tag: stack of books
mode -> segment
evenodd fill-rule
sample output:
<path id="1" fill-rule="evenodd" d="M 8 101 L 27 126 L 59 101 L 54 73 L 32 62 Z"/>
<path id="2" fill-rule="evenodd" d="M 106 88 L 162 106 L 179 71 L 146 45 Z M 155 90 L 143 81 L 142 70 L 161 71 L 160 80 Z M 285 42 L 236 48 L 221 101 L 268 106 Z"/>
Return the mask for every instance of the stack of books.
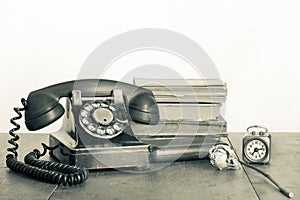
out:
<path id="1" fill-rule="evenodd" d="M 181 136 L 196 135 L 214 135 L 218 136 L 222 135 L 226 135 L 227 129 L 227 124 L 221 113 L 221 106 L 223 106 L 226 101 L 227 93 L 227 86 L 223 81 L 216 79 L 153 79 L 135 78 L 132 82 L 136 85 L 151 90 L 158 104 L 160 115 L 160 122 L 156 125 L 147 125 L 133 124 L 132 128 L 136 135 L 145 136 L 172 136 L 177 135 Z"/>

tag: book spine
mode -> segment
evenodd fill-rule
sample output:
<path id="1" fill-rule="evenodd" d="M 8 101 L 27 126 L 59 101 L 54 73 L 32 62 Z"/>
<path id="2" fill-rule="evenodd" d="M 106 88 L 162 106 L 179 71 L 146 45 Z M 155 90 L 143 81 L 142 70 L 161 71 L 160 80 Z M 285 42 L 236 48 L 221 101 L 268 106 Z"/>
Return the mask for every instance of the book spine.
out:
<path id="1" fill-rule="evenodd" d="M 134 78 L 133 83 L 138 86 L 142 87 L 149 86 L 199 86 L 205 86 L 203 87 L 210 86 L 226 86 L 226 83 L 218 79 L 154 79 L 138 78 Z"/>
<path id="2" fill-rule="evenodd" d="M 158 104 L 159 111 L 160 115 L 160 118 L 163 122 L 164 120 L 175 121 L 202 121 L 215 120 L 218 118 L 220 110 L 220 104 Z"/>
<path id="3" fill-rule="evenodd" d="M 156 95 L 155 98 L 158 104 L 159 103 L 215 103 L 220 104 L 225 103 L 226 99 L 226 97 L 207 96 L 193 96 L 189 95 L 179 96 L 174 96 L 160 95 Z"/>
<path id="4" fill-rule="evenodd" d="M 186 87 L 142 87 L 151 90 L 154 95 L 157 96 L 165 96 L 163 95 L 169 96 L 167 95 L 179 96 L 188 94 L 196 96 L 226 96 L 227 94 L 227 89 L 224 87 L 190 87 L 192 88 Z"/>
<path id="5" fill-rule="evenodd" d="M 135 135 L 140 136 L 175 136 L 180 136 L 199 135 L 214 135 L 226 133 L 227 129 L 227 127 L 226 122 L 223 126 L 207 125 L 201 125 L 181 124 L 177 124 L 165 123 L 167 124 L 152 125 L 144 126 L 146 125 L 135 124 L 132 126 L 133 132 L 134 130 Z"/>

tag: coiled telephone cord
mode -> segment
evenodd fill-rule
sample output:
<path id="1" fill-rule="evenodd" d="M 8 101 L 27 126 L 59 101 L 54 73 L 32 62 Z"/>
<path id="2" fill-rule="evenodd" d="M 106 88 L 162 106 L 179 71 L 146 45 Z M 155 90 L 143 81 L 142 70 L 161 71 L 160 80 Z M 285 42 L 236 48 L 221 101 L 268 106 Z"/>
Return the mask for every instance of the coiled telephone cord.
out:
<path id="1" fill-rule="evenodd" d="M 47 151 L 52 151 L 59 146 L 49 147 L 42 142 L 43 150 L 42 154 L 38 149 L 35 149 L 31 152 L 26 155 L 24 159 L 24 163 L 17 160 L 18 154 L 17 150 L 19 146 L 17 142 L 19 140 L 19 136 L 15 132 L 20 129 L 20 125 L 15 121 L 22 118 L 21 110 L 22 111 L 26 110 L 27 106 L 27 101 L 22 97 L 21 102 L 23 106 L 22 108 L 14 108 L 14 110 L 17 114 L 17 116 L 12 118 L 10 121 L 15 127 L 10 130 L 9 134 L 13 137 L 7 142 L 13 146 L 7 149 L 8 153 L 6 157 L 6 163 L 7 167 L 14 171 L 35 179 L 48 183 L 68 185 L 70 186 L 79 184 L 84 182 L 88 177 L 88 170 L 84 169 L 78 167 L 50 161 L 39 160 L 39 158 L 45 155 Z"/>

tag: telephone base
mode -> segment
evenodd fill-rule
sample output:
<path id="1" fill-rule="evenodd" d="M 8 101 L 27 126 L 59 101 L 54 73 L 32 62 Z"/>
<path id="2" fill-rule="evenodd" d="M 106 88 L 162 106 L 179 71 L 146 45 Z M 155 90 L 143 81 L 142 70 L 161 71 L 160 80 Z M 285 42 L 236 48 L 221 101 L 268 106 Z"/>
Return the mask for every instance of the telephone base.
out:
<path id="1" fill-rule="evenodd" d="M 137 169 L 138 171 L 150 168 L 157 163 L 168 163 L 176 161 L 180 161 L 200 159 L 207 158 L 209 149 L 217 143 L 222 141 L 222 137 L 219 135 L 205 136 L 186 136 L 184 137 L 180 136 L 176 137 L 172 136 L 164 136 L 140 138 L 140 141 L 125 141 L 121 144 L 107 144 L 104 146 L 98 146 L 79 148 L 74 139 L 64 132 L 58 131 L 58 132 L 50 134 L 50 146 L 52 147 L 59 146 L 50 155 L 62 163 L 76 166 L 88 169 L 111 169 L 130 168 L 134 170 Z"/>
<path id="2" fill-rule="evenodd" d="M 59 161 L 63 163 L 73 165 L 84 168 L 88 169 L 92 169 L 131 168 L 146 168 L 149 164 L 149 151 L 150 145 L 140 143 L 116 145 L 97 147 L 98 146 L 81 148 L 75 147 L 71 147 L 69 139 L 58 137 L 65 134 L 57 132 L 50 134 L 50 146 L 58 146 L 50 155 L 55 158 Z"/>

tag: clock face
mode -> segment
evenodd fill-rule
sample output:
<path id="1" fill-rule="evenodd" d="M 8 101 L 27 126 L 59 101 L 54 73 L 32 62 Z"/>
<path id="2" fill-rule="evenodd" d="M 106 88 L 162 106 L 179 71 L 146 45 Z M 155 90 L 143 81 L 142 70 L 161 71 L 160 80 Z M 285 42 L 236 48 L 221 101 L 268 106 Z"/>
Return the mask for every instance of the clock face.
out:
<path id="1" fill-rule="evenodd" d="M 256 139 L 251 139 L 246 142 L 244 149 L 244 153 L 245 155 L 250 161 L 255 162 L 260 162 L 266 159 L 268 155 L 268 148 L 266 144 L 263 140 L 255 138 Z"/>

